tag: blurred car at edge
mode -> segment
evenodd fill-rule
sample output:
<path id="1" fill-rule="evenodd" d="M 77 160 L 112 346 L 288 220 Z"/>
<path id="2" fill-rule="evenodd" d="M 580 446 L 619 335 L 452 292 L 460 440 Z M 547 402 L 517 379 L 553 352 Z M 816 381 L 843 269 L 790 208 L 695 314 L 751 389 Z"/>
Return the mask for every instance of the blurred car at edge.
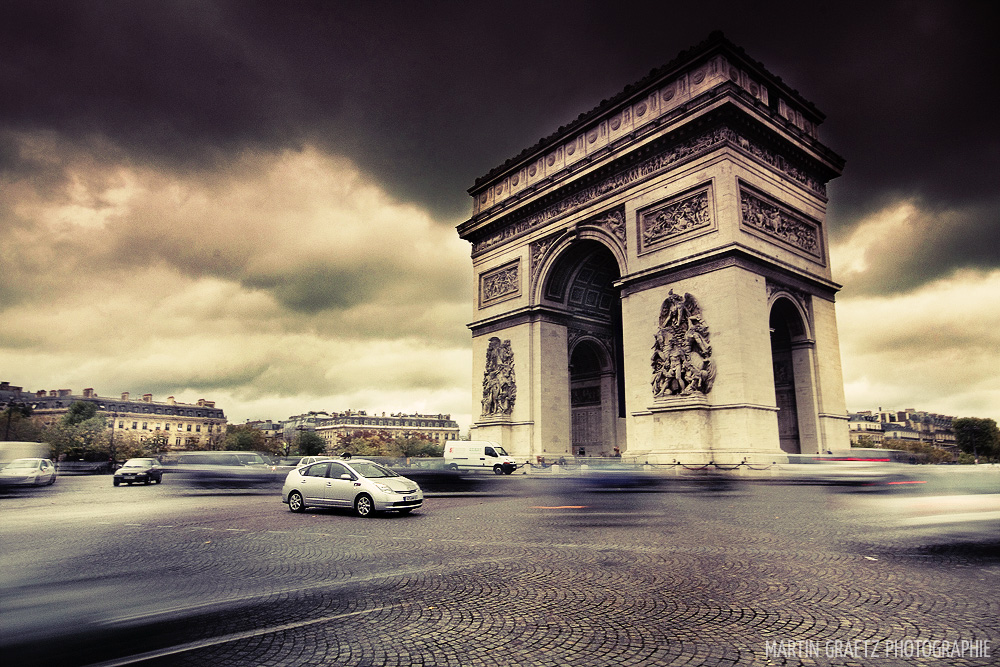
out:
<path id="1" fill-rule="evenodd" d="M 7 463 L 0 472 L 0 486 L 33 486 L 50 485 L 54 483 L 57 475 L 55 465 L 51 460 L 43 458 L 20 458 Z"/>

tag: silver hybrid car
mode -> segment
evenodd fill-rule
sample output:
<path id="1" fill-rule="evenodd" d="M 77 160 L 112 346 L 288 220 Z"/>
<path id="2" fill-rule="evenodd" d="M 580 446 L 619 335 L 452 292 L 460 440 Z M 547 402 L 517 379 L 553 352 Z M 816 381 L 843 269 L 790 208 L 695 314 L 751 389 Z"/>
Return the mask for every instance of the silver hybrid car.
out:
<path id="1" fill-rule="evenodd" d="M 423 494 L 417 483 L 399 475 L 386 467 L 365 459 L 327 460 L 300 467 L 287 474 L 282 490 L 282 502 L 286 503 L 292 512 L 303 512 L 308 507 L 336 507 L 353 509 L 358 516 L 367 517 L 377 512 L 398 512 L 405 514 L 422 506 Z"/>

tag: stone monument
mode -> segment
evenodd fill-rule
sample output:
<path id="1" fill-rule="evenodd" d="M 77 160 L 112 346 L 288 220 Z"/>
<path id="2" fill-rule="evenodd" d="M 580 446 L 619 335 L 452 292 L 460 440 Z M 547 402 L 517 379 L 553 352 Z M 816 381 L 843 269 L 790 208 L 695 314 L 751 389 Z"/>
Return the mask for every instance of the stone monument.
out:
<path id="1" fill-rule="evenodd" d="M 718 32 L 708 39 L 474 182 L 472 217 L 457 228 L 461 238 L 469 241 L 477 289 L 473 323 L 474 391 L 483 408 L 472 428 L 472 438 L 497 441 L 519 459 L 620 455 L 644 463 L 769 463 L 787 453 L 815 453 L 849 446 L 834 297 L 840 286 L 832 280 L 825 223 L 827 182 L 841 174 L 843 160 L 819 141 L 816 130 L 825 117 L 810 103 Z"/>

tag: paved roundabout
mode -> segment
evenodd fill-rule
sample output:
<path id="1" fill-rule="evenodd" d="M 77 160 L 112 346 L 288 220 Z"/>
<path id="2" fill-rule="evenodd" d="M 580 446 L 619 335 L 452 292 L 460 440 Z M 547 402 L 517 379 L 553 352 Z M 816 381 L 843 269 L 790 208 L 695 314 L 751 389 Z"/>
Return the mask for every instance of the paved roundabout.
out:
<path id="1" fill-rule="evenodd" d="M 432 497 L 414 516 L 361 519 L 333 510 L 293 515 L 270 496 L 203 497 L 196 502 L 221 506 L 217 513 L 181 512 L 167 523 L 162 515 L 100 520 L 109 533 L 85 546 L 86 561 L 70 555 L 83 596 L 101 572 L 116 572 L 115 582 L 145 576 L 156 582 L 149 599 L 133 599 L 131 583 L 117 589 L 129 601 L 107 611 L 84 632 L 62 635 L 59 642 L 74 649 L 57 664 L 453 666 L 457 667 L 659 665 L 995 665 L 1000 628 L 996 594 L 1000 586 L 1000 557 L 995 544 L 930 544 L 901 535 L 833 495 L 813 488 L 751 486 L 709 493 L 605 494 L 569 499 L 511 480 L 509 496 Z M 969 643 L 961 655 L 933 656 L 935 642 Z M 190 498 L 168 500 L 183 507 Z"/>

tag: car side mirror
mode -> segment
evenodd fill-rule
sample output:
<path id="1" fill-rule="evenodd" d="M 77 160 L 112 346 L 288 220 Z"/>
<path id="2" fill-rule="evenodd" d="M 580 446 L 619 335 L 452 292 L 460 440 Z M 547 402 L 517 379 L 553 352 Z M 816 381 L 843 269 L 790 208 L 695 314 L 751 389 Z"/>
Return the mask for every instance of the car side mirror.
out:
<path id="1" fill-rule="evenodd" d="M 351 481 L 353 480 L 353 478 L 350 474 L 344 473 L 340 475 L 340 479 Z"/>

